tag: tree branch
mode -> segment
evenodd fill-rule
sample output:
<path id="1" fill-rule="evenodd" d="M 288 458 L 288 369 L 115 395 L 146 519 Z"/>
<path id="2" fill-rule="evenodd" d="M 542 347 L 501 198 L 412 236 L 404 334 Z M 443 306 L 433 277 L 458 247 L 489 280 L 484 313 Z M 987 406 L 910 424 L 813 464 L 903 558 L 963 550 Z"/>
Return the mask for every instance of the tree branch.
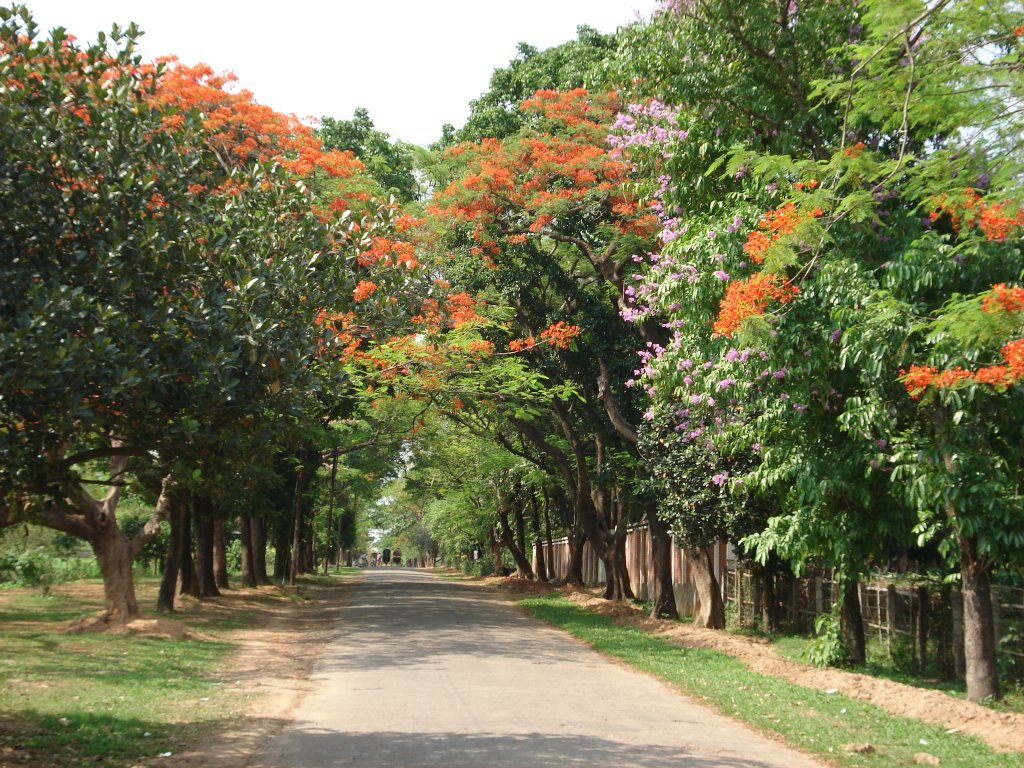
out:
<path id="1" fill-rule="evenodd" d="M 598 397 L 603 406 L 610 421 L 620 435 L 634 446 L 638 444 L 639 440 L 636 429 L 622 416 L 612 394 L 610 384 L 610 375 L 606 365 L 602 359 L 598 359 L 599 371 L 598 382 Z"/>

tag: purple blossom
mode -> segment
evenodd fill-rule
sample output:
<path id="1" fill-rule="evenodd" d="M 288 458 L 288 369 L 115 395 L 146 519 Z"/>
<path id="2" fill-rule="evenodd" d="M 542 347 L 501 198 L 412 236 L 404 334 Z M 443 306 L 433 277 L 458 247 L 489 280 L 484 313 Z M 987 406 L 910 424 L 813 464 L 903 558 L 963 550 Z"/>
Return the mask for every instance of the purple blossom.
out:
<path id="1" fill-rule="evenodd" d="M 743 223 L 742 215 L 737 215 L 732 222 L 732 223 L 727 226 L 726 231 L 731 234 L 736 232 L 742 227 Z"/>
<path id="2" fill-rule="evenodd" d="M 721 472 L 712 476 L 711 480 L 713 484 L 720 487 L 728 480 L 729 474 L 728 472 Z"/>
<path id="3" fill-rule="evenodd" d="M 726 281 L 730 280 L 730 275 L 726 272 L 722 270 L 716 270 L 713 274 L 716 278 L 722 281 Z"/>

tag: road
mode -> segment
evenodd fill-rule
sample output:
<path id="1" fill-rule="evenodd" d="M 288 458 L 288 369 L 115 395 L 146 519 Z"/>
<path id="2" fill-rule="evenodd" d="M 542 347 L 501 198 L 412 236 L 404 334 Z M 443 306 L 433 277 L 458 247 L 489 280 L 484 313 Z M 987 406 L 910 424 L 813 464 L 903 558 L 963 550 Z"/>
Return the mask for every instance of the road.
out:
<path id="1" fill-rule="evenodd" d="M 254 765 L 260 768 L 320 768 L 366 764 L 380 768 L 420 766 L 522 768 L 577 766 L 620 768 L 823 768 L 822 764 L 767 739 L 691 701 L 664 684 L 609 660 L 575 639 L 525 615 L 499 596 L 413 568 L 370 568 L 349 593 L 339 626 L 315 673 L 315 690 L 301 705 L 291 726 L 270 741 Z"/>

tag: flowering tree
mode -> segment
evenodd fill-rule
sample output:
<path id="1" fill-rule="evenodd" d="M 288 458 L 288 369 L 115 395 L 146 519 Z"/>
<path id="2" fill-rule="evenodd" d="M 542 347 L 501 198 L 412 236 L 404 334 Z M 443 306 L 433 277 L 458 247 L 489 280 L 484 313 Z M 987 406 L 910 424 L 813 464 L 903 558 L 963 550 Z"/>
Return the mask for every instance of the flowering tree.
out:
<path id="1" fill-rule="evenodd" d="M 628 191 L 629 166 L 611 153 L 605 141 L 615 98 L 578 89 L 568 91 L 541 90 L 521 105 L 531 125 L 515 136 L 454 146 L 447 154 L 463 163 L 460 175 L 434 199 L 433 213 L 449 223 L 450 236 L 470 257 L 461 275 L 473 289 L 485 292 L 512 306 L 515 322 L 529 338 L 557 341 L 572 324 L 576 338 L 571 348 L 557 354 L 531 352 L 531 363 L 553 382 L 572 382 L 583 400 L 551 403 L 550 420 L 513 418 L 512 422 L 538 458 L 556 466 L 589 541 L 607 564 L 609 597 L 631 595 L 622 552 L 626 522 L 635 509 L 655 507 L 635 494 L 638 471 L 635 429 L 637 399 L 628 391 L 610 384 L 623 379 L 622 354 L 638 337 L 619 317 L 632 254 L 647 247 L 657 221 L 653 215 L 638 206 Z M 656 611 L 675 612 L 670 589 L 663 587 Z M 509 349 L 521 348 L 523 341 L 513 340 Z M 668 544 L 667 531 L 658 541 Z"/>
<path id="2" fill-rule="evenodd" d="M 104 576 L 109 619 L 129 620 L 137 614 L 130 562 L 173 507 L 176 489 L 196 484 L 227 455 L 256 451 L 257 440 L 280 445 L 312 406 L 337 395 L 331 388 L 341 371 L 340 356 L 323 354 L 335 340 L 317 321 L 324 311 L 336 314 L 351 304 L 357 270 L 376 270 L 374 280 L 385 286 L 408 272 L 407 266 L 364 256 L 391 219 L 390 214 L 354 222 L 342 211 L 356 195 L 316 199 L 294 173 L 330 173 L 359 167 L 351 157 L 313 157 L 307 143 L 290 144 L 294 134 L 283 131 L 265 158 L 240 131 L 227 134 L 228 112 L 217 111 L 218 125 L 161 89 L 164 67 L 144 65 L 131 52 L 135 29 L 113 40 L 115 51 L 109 54 L 105 36 L 97 45 L 82 49 L 59 30 L 42 40 L 27 14 L 3 11 L 4 137 L 10 160 L 4 167 L 4 289 L 0 326 L 4 356 L 0 427 L 4 461 L 0 471 L 0 523 L 33 522 L 84 538 L 92 545 Z M 128 541 L 117 526 L 116 509 L 128 472 L 153 473 L 162 492 L 154 517 L 134 540 Z M 364 313 L 365 324 L 397 316 L 391 306 Z M 236 167 L 235 139 L 253 151 Z M 110 489 L 101 499 L 87 491 L 94 483 Z"/>
<path id="3" fill-rule="evenodd" d="M 721 454 L 722 465 L 705 481 L 776 496 L 781 504 L 763 531 L 745 540 L 759 552 L 828 559 L 850 583 L 886 541 L 941 539 L 959 554 L 968 628 L 987 625 L 981 598 L 970 595 L 1010 553 L 992 543 L 1018 540 L 1003 511 L 1013 505 L 1020 455 L 1005 450 L 1009 410 L 993 423 L 969 404 L 984 402 L 960 388 L 984 386 L 1013 399 L 1017 328 L 980 308 L 1011 297 L 1020 273 L 1013 137 L 1019 136 L 1016 112 L 1002 94 L 1017 87 L 1012 62 L 1019 42 L 1010 11 L 964 4 L 864 3 L 851 7 L 809 3 L 758 3 L 749 25 L 734 16 L 728 3 L 676 3 L 651 27 L 671 30 L 665 47 L 707 39 L 706 29 L 726 29 L 720 40 L 695 48 L 739 63 L 729 77 L 742 84 L 779 70 L 804 79 L 788 89 L 751 88 L 746 100 L 726 83 L 715 94 L 686 66 L 672 83 L 691 109 L 679 117 L 687 139 L 657 143 L 655 152 L 632 151 L 658 179 L 653 192 L 663 208 L 665 249 L 645 268 L 636 315 L 661 317 L 679 331 L 666 349 L 649 349 L 638 379 L 655 404 L 652 414 Z M 992 646 L 970 657 L 969 696 L 980 699 L 995 692 Z M 922 411 L 899 384 L 900 368 L 913 395 L 939 388 L 960 405 L 936 412 L 927 396 Z M 727 478 L 728 463 L 754 452 L 751 471 Z M 791 133 L 774 107 L 798 108 Z M 956 295 L 987 292 L 965 304 Z M 853 637 L 849 648 L 857 658 L 863 647 Z M 754 97 L 773 108 L 753 110 Z M 793 45 L 813 36 L 819 45 Z M 963 179 L 978 179 L 966 194 Z M 762 15 L 778 22 L 756 26 Z"/>

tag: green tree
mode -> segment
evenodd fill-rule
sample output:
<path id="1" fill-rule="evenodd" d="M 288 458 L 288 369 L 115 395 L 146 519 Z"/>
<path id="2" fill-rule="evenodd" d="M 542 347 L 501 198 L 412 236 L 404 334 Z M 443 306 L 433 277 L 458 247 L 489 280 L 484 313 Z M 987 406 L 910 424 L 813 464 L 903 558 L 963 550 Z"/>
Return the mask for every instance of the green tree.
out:
<path id="1" fill-rule="evenodd" d="M 1017 90 L 1018 33 L 1011 23 L 1013 4 L 998 7 L 969 3 L 864 3 L 848 8 L 825 3 L 764 3 L 741 23 L 728 2 L 680 4 L 654 24 L 676 29 L 660 50 L 714 34 L 738 53 L 720 60 L 734 62 L 736 83 L 759 77 L 758 70 L 803 78 L 769 100 L 765 88 L 748 93 L 778 106 L 798 96 L 785 120 L 723 87 L 677 113 L 687 139 L 645 141 L 642 126 L 626 122 L 627 144 L 646 158 L 664 215 L 666 249 L 647 269 L 637 313 L 679 326 L 674 344 L 652 355 L 640 377 L 656 407 L 684 429 L 707 431 L 724 464 L 751 450 L 759 456 L 751 473 L 729 480 L 735 490 L 775 494 L 781 506 L 764 531 L 747 539 L 763 553 L 775 548 L 799 559 L 818 557 L 837 566 L 850 584 L 865 565 L 917 534 L 921 543 L 943 536 L 960 559 L 968 636 L 989 637 L 970 652 L 969 697 L 982 698 L 998 692 L 986 594 L 988 574 L 1017 562 L 1005 546 L 1019 536 L 1006 511 L 1017 503 L 1018 452 L 1005 447 L 1019 429 L 1012 397 L 984 414 L 992 429 L 981 428 L 981 412 L 958 406 L 959 388 L 952 388 L 944 411 L 916 407 L 899 384 L 900 371 L 919 361 L 929 367 L 905 377 L 914 392 L 924 391 L 941 369 L 966 371 L 970 364 L 991 362 L 992 348 L 972 344 L 957 349 L 951 321 L 963 314 L 947 311 L 934 326 L 923 322 L 960 294 L 975 294 L 1022 277 L 1015 218 L 1019 205 L 1019 166 L 1012 159 L 1020 134 L 1019 115 L 1004 95 Z M 698 83 L 703 62 L 695 62 L 681 83 Z M 629 115 L 651 114 L 647 104 Z M 972 397 L 964 374 L 965 403 Z M 1017 385 L 1003 377 L 1003 391 Z"/>
<path id="2" fill-rule="evenodd" d="M 415 148 L 401 141 L 392 141 L 388 134 L 376 128 L 366 109 L 360 107 L 355 110 L 351 119 L 345 120 L 326 116 L 321 118 L 317 134 L 326 148 L 351 152 L 363 163 L 369 176 L 379 183 L 384 190 L 405 204 L 420 198 L 420 187 L 416 175 L 416 161 Z"/>

